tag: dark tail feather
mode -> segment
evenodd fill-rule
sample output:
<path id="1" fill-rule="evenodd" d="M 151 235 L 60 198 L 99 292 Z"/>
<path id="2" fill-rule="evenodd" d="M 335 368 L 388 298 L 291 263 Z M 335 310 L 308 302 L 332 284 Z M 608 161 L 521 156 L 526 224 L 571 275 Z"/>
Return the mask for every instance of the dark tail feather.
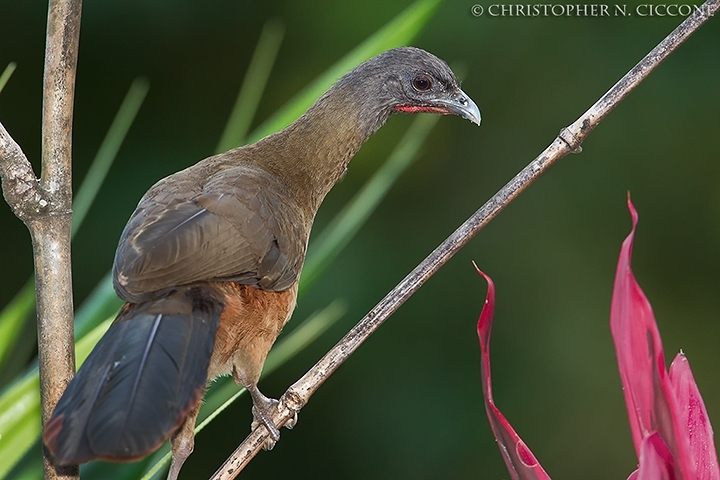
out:
<path id="1" fill-rule="evenodd" d="M 200 400 L 205 388 L 208 369 L 223 303 L 213 292 L 200 286 L 176 290 L 162 298 L 135 305 L 127 304 L 70 383 L 45 427 L 43 437 L 45 444 L 61 465 L 82 463 L 95 459 L 130 461 L 145 456 L 159 447 L 181 425 L 190 409 Z"/>

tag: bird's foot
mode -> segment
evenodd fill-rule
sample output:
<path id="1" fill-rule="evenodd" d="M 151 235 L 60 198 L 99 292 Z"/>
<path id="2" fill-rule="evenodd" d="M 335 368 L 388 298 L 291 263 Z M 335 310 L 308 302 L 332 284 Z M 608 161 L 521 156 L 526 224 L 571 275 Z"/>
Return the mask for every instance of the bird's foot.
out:
<path id="1" fill-rule="evenodd" d="M 272 419 L 272 412 L 277 408 L 278 400 L 266 398 L 269 401 L 262 406 L 257 403 L 254 404 L 252 411 L 254 417 L 254 421 L 252 422 L 251 429 L 254 430 L 262 425 L 266 428 L 270 436 L 267 440 L 264 448 L 267 450 L 271 450 L 280 437 L 279 431 Z"/>
<path id="2" fill-rule="evenodd" d="M 280 437 L 279 431 L 272 418 L 274 413 L 277 409 L 279 401 L 275 399 L 269 398 L 262 394 L 255 385 L 251 388 L 247 388 L 253 400 L 253 406 L 252 410 L 254 418 L 251 428 L 253 431 L 261 425 L 265 427 L 269 434 L 269 438 L 265 441 L 264 450 L 272 450 Z"/>
<path id="3" fill-rule="evenodd" d="M 280 437 L 279 429 L 273 420 L 273 415 L 277 410 L 279 404 L 278 400 L 269 398 L 265 396 L 256 388 L 248 389 L 253 399 L 253 407 L 252 409 L 254 420 L 251 426 L 252 430 L 256 429 L 261 425 L 265 427 L 269 434 L 269 438 L 265 441 L 264 449 L 271 450 Z M 287 429 L 292 429 L 297 422 L 297 412 L 294 412 L 293 417 L 287 421 L 284 425 Z"/>

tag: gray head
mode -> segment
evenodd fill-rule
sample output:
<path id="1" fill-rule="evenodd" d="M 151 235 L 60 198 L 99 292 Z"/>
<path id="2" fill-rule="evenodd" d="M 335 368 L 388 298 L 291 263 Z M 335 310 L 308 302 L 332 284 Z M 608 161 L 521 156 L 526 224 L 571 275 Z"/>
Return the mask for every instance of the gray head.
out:
<path id="1" fill-rule="evenodd" d="M 393 112 L 417 113 L 422 112 L 458 115 L 479 125 L 481 120 L 480 111 L 474 102 L 461 90 L 457 79 L 446 62 L 423 50 L 412 47 L 400 47 L 385 52 L 365 62 L 339 80 L 336 87 L 360 97 L 356 99 L 366 106 L 366 111 L 374 111 L 380 124 Z"/>
<path id="2" fill-rule="evenodd" d="M 460 116 L 480 125 L 480 112 L 474 102 L 460 89 L 458 80 L 445 62 L 425 51 L 410 47 L 402 47 L 387 51 L 366 61 L 344 76 L 318 99 L 299 119 L 285 129 L 258 142 L 253 160 L 286 181 L 286 185 L 292 185 L 297 198 L 304 198 L 313 215 L 325 196 L 346 171 L 350 161 L 367 139 L 384 124 L 390 115 L 396 112 L 414 113 L 423 112 Z M 262 148 L 263 143 L 273 143 L 272 148 Z M 258 156 L 257 151 L 272 153 L 265 156 Z"/>

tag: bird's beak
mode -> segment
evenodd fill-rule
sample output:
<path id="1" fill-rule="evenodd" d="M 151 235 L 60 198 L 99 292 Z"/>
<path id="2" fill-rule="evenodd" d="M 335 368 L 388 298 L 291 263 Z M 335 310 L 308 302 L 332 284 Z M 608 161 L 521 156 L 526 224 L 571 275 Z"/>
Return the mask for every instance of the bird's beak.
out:
<path id="1" fill-rule="evenodd" d="M 448 109 L 450 112 L 460 116 L 478 125 L 478 127 L 481 123 L 481 114 L 477 106 L 470 97 L 461 90 L 459 90 L 447 100 L 435 100 L 434 102 Z"/>

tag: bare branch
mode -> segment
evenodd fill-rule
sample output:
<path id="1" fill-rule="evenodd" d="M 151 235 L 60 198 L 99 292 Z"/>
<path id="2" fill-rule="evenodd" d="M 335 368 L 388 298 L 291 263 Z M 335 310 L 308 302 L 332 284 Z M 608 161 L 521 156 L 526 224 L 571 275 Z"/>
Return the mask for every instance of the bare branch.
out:
<path id="1" fill-rule="evenodd" d="M 50 198 L 47 214 L 28 224 L 33 239 L 36 285 L 40 381 L 43 423 L 48 419 L 75 371 L 73 332 L 73 314 L 70 245 L 72 221 L 72 126 L 75 80 L 78 52 L 81 6 L 81 0 L 50 0 L 49 7 L 45 58 L 42 136 L 42 170 L 40 187 Z M 45 479 L 76 478 L 78 474 L 77 468 L 56 468 L 46 454 L 45 459 Z"/>
<path id="2" fill-rule="evenodd" d="M 574 123 L 561 131 L 557 139 L 477 211 L 411 272 L 311 369 L 285 392 L 273 417 L 277 426 L 283 425 L 298 412 L 326 379 L 393 313 L 428 279 L 492 219 L 544 172 L 567 154 L 581 151 L 580 145 L 589 133 L 643 80 L 702 24 L 715 14 L 720 6 L 720 0 L 708 0 L 659 44 Z M 253 431 L 214 474 L 212 480 L 232 480 L 261 449 L 269 435 L 266 429 L 259 427 Z"/>
<path id="3" fill-rule="evenodd" d="M 24 221 L 39 215 L 41 210 L 49 204 L 43 196 L 39 188 L 37 179 L 30 163 L 18 144 L 10 136 L 4 126 L 0 123 L 0 175 L 4 197 L 6 201 L 16 216 Z"/>
<path id="4" fill-rule="evenodd" d="M 66 211 L 71 211 L 71 139 L 75 80 L 80 26 L 81 0 L 51 0 L 49 6 L 46 47 L 45 56 L 42 149 L 43 169 L 41 179 L 43 189 L 52 195 L 57 193 L 65 204 L 61 208 Z"/>
<path id="5" fill-rule="evenodd" d="M 71 222 L 72 218 L 71 149 L 74 91 L 80 27 L 81 0 L 51 0 L 49 4 L 44 75 L 42 141 L 42 172 L 40 181 L 36 178 L 31 165 L 18 145 L 0 124 L 0 175 L 5 198 L 15 214 L 26 224 L 32 236 L 35 266 L 40 378 L 43 422 L 48 418 L 74 373 L 73 314 L 70 251 Z M 57 468 L 45 456 L 45 479 L 66 479 L 77 478 L 77 467 Z"/>

